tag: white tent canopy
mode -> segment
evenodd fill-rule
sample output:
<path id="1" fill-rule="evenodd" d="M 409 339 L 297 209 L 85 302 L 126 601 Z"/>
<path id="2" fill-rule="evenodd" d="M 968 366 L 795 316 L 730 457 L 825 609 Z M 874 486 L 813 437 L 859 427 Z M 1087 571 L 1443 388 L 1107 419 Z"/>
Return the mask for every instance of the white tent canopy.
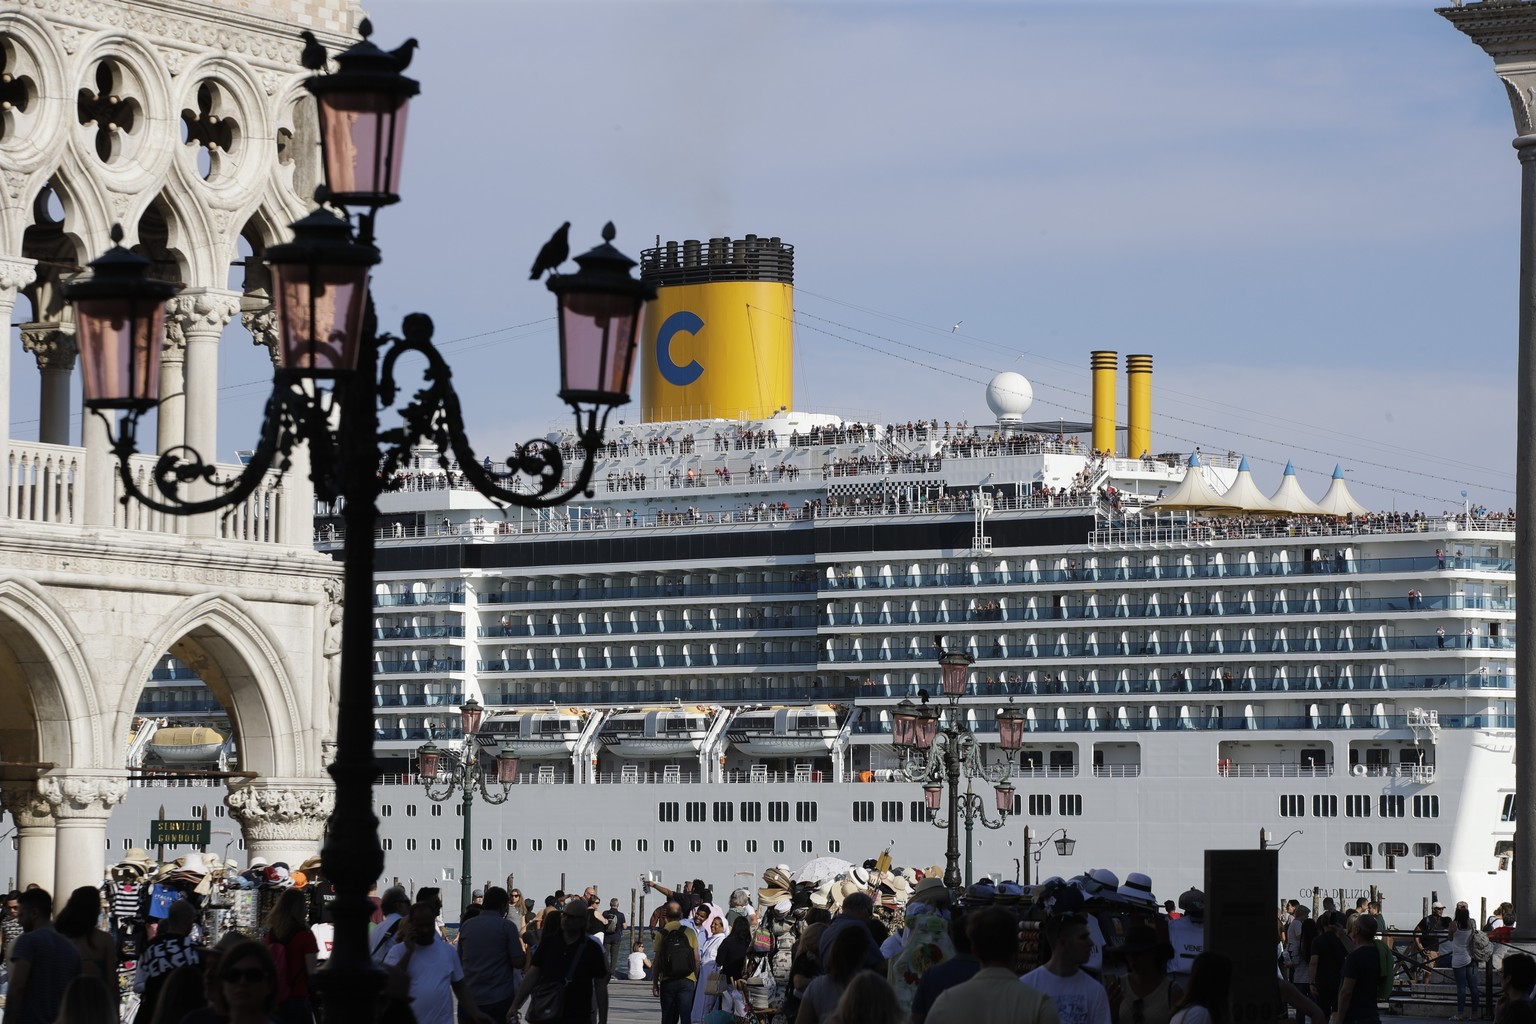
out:
<path id="1" fill-rule="evenodd" d="M 1259 489 L 1253 480 L 1248 461 L 1245 456 L 1241 461 L 1233 484 L 1223 493 L 1221 505 L 1212 507 L 1208 510 L 1217 514 L 1268 513 L 1279 513 L 1284 511 L 1273 504 Z"/>
<path id="2" fill-rule="evenodd" d="M 1329 490 L 1325 494 L 1317 503 L 1323 514 L 1339 517 L 1367 515 L 1370 511 L 1353 498 L 1348 489 L 1341 466 L 1336 465 Z"/>
<path id="3" fill-rule="evenodd" d="M 1294 514 L 1305 515 L 1323 515 L 1327 513 L 1308 497 L 1298 483 L 1293 465 L 1289 460 L 1285 468 L 1281 484 L 1270 498 L 1271 504 L 1280 510 Z"/>
<path id="4" fill-rule="evenodd" d="M 1215 507 L 1220 508 L 1225 506 L 1222 494 L 1215 489 L 1207 478 L 1205 469 L 1197 455 L 1191 455 L 1186 473 L 1182 481 L 1163 497 L 1146 508 L 1152 511 L 1200 511 Z"/>

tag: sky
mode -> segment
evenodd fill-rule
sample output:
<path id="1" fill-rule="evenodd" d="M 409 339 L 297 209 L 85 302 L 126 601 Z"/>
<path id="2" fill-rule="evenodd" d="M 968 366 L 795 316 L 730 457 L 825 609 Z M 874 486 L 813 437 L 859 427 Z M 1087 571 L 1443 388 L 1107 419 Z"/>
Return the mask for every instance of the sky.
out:
<path id="1" fill-rule="evenodd" d="M 925 418 L 988 423 L 984 384 L 999 370 L 1024 372 L 1036 390 L 1031 418 L 1086 418 L 1090 350 L 1154 355 L 1154 450 L 1245 452 L 1266 492 L 1293 458 L 1304 488 L 1318 497 L 1337 462 L 1362 501 L 1378 509 L 1441 511 L 1468 501 L 1499 510 L 1513 504 L 1519 175 L 1509 106 L 1487 56 L 1424 2 L 1031 2 L 752 2 L 748 0 L 371 0 L 378 44 L 418 38 L 402 202 L 379 215 L 384 260 L 373 287 L 385 327 L 412 311 L 428 312 L 459 384 L 475 449 L 493 457 L 568 420 L 559 401 L 553 297 L 526 272 L 542 242 L 566 219 L 576 253 L 595 244 L 609 219 L 630 256 L 661 240 L 775 234 L 796 247 L 796 407 L 880 422 Z M 270 366 L 246 342 L 226 336 L 219 456 L 253 444 Z M 35 437 L 35 404 L 17 395 L 14 436 Z"/>

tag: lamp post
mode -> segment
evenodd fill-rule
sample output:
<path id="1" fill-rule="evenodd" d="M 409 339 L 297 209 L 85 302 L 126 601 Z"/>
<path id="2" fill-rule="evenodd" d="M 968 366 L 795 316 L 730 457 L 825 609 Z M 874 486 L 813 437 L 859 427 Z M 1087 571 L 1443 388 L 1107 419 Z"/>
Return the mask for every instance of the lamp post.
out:
<path id="1" fill-rule="evenodd" d="M 1025 884 L 1039 883 L 1039 864 L 1044 847 L 1053 840 L 1058 856 L 1071 856 L 1077 842 L 1069 837 L 1065 828 L 1059 828 L 1038 842 L 1033 840 L 1031 826 L 1025 825 L 1024 837 L 1027 871 L 1031 856 L 1034 864 L 1034 873 L 1033 882 L 1027 874 Z"/>
<path id="2" fill-rule="evenodd" d="M 936 638 L 943 696 L 949 699 L 948 714 L 928 703 L 927 691 L 920 691 L 920 706 L 904 699 L 893 714 L 893 735 L 902 771 L 912 781 L 922 783 L 926 808 L 935 815 L 931 820 L 947 834 L 944 884 L 953 891 L 961 887 L 958 827 L 963 821 L 966 841 L 964 884 L 971 885 L 973 832 L 978 823 L 990 830 L 1000 829 L 1013 809 L 1015 788 L 1009 780 L 1012 773 L 1012 755 L 1022 747 L 1024 716 L 1018 709 L 1006 705 L 998 711 L 999 744 L 1008 756 L 998 764 L 987 764 L 980 755 L 980 740 L 964 725 L 962 700 L 968 685 L 969 669 L 975 659 L 964 651 L 945 651 L 941 638 Z M 997 819 L 988 817 L 985 798 L 971 789 L 975 780 L 993 783 Z M 948 789 L 948 816 L 937 817 Z M 960 778 L 966 778 L 966 792 L 960 793 Z"/>
<path id="3" fill-rule="evenodd" d="M 157 404 L 165 300 L 177 287 L 147 278 L 148 262 L 121 247 L 122 230 L 114 226 L 114 248 L 91 264 L 92 276 L 65 289 L 76 306 L 85 406 L 104 419 L 126 496 L 163 513 L 185 515 L 228 509 L 248 497 L 273 469 L 286 470 L 295 445 L 308 444 L 316 497 L 342 503 L 345 528 L 341 662 L 335 757 L 329 768 L 337 794 L 322 852 L 323 871 L 335 887 L 335 945 L 327 967 L 314 979 L 328 1020 L 338 1021 L 372 1005 L 383 978 L 373 967 L 368 948 L 369 888 L 385 870 L 371 790 L 376 777 L 372 724 L 371 614 L 378 498 L 421 440 L 435 446 L 445 467 L 452 458 L 466 483 L 504 506 L 555 506 L 587 491 L 608 414 L 626 401 L 640 307 L 655 291 L 629 274 L 634 263 L 611 246 L 613 227 L 604 228 L 604 243 L 576 259 L 580 271 L 547 281 L 557 300 L 562 374 L 560 397 L 572 407 L 582 459 L 570 482 L 559 447 L 547 439 L 530 440 L 507 458 L 505 473 L 484 467 L 467 439 L 450 368 L 431 342 L 432 321 L 420 312 L 405 316 L 401 336 L 378 333 L 368 286 L 369 269 L 381 259 L 372 232 L 377 211 L 398 201 L 406 107 L 419 85 L 400 73 L 409 65 L 412 43 L 387 53 L 368 41 L 373 28 L 366 19 L 359 25 L 363 40 L 335 57 L 336 71 L 312 76 L 304 85 L 317 98 L 327 190 L 318 198 L 345 209 L 345 216 L 323 206 L 293 225 L 293 241 L 267 250 L 281 341 L 260 442 L 240 473 L 226 479 L 204 454 L 183 446 L 166 452 L 155 463 L 151 493 L 137 487 L 130 468 L 139 420 Z M 380 407 L 395 408 L 395 363 L 408 352 L 424 359 L 423 384 L 399 410 L 400 425 L 380 431 Z M 306 67 L 326 66 L 324 49 L 312 40 L 305 50 Z"/>
<path id="4" fill-rule="evenodd" d="M 485 709 L 471 696 L 460 709 L 462 740 L 459 750 L 437 748 L 430 740 L 418 750 L 417 773 L 428 798 L 436 802 L 446 802 L 457 789 L 461 795 L 461 816 L 462 820 L 461 907 L 469 906 L 472 893 L 472 811 L 475 794 L 492 806 L 506 802 L 518 772 L 518 758 L 503 746 L 494 759 L 494 770 L 490 784 L 481 760 L 482 746 L 478 733 Z"/>

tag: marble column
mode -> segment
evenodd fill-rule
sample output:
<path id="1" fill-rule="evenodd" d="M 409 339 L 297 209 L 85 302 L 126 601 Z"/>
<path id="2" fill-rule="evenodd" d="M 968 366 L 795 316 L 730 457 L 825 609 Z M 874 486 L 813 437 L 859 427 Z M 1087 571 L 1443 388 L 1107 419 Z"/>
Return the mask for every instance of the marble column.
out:
<path id="1" fill-rule="evenodd" d="M 295 444 L 290 454 L 290 465 L 283 478 L 282 486 L 284 498 L 279 510 L 278 543 L 308 546 L 313 543 L 314 515 L 314 487 L 311 478 L 310 448 L 307 442 L 301 441 Z M 278 366 L 280 341 L 275 310 L 263 293 L 252 293 L 241 299 L 241 322 L 251 336 L 254 345 L 266 350 L 274 368 Z M 251 428 L 253 438 L 260 426 L 253 421 Z"/>
<path id="2" fill-rule="evenodd" d="M 19 290 L 33 283 L 36 277 L 35 271 L 36 261 L 21 257 L 0 257 L 0 311 L 9 326 L 16 296 Z M 8 449 L 10 438 L 11 349 L 8 343 L 0 346 L 0 465 L 8 460 Z M 0 499 L 0 516 L 4 515 L 5 502 Z"/>
<path id="3" fill-rule="evenodd" d="M 40 423 L 39 439 L 42 443 L 66 446 L 70 444 L 70 395 L 71 379 L 78 353 L 74 323 L 48 323 L 34 322 L 20 325 L 22 348 L 35 357 L 41 377 L 40 396 Z"/>
<path id="4" fill-rule="evenodd" d="M 313 778 L 264 778 L 237 784 L 232 782 L 226 801 L 233 818 L 241 825 L 248 859 L 260 855 L 270 863 L 280 861 L 295 865 L 319 853 L 326 825 L 335 804 L 335 787 L 330 781 Z"/>
<path id="5" fill-rule="evenodd" d="M 167 339 L 179 334 L 184 346 L 183 383 L 180 405 L 181 416 L 174 426 L 183 443 L 210 464 L 218 460 L 217 435 L 218 344 L 224 328 L 239 311 L 239 293 L 218 289 L 185 290 L 167 303 Z M 188 522 L 188 535 L 214 537 L 218 527 L 217 514 L 192 516 Z M 199 482 L 188 486 L 187 496 L 199 499 L 211 497 L 215 491 L 211 485 Z M 166 419 L 162 410 L 161 452 L 175 442 L 175 434 L 165 433 Z M 162 375 L 163 391 L 168 382 Z"/>
<path id="6" fill-rule="evenodd" d="M 52 892 L 54 888 L 56 841 L 55 823 L 50 804 L 39 793 L 33 782 L 7 782 L 0 786 L 0 802 L 16 824 L 18 849 L 16 887 L 23 887 L 34 883 Z"/>
<path id="7" fill-rule="evenodd" d="M 49 805 L 56 823 L 56 849 L 54 875 L 55 899 L 67 899 L 69 893 L 81 886 L 99 886 L 104 878 L 107 865 L 107 827 L 113 808 L 125 798 L 127 791 L 126 771 L 86 770 L 53 770 L 38 780 L 37 790 Z"/>

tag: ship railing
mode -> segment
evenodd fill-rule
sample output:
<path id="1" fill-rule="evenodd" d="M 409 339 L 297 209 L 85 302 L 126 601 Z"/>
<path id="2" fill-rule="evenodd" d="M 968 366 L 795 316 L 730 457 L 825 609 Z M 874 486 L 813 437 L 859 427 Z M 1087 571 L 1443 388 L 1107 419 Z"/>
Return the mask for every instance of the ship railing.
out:
<path id="1" fill-rule="evenodd" d="M 1462 531 L 1473 532 L 1514 533 L 1515 517 L 1506 515 L 1474 516 L 1435 516 L 1416 519 L 1374 513 L 1358 519 L 1347 521 L 1300 516 L 1255 518 L 1227 517 L 1172 519 L 1159 518 L 1149 512 L 1141 517 L 1124 519 L 1120 525 L 1101 528 L 1092 533 L 1094 545 L 1135 544 L 1197 543 L 1211 540 L 1350 537 L 1391 534 L 1413 534 Z M 1443 568 L 1477 568 L 1480 562 L 1501 562 L 1506 560 L 1464 556 L 1459 559 L 1447 554 Z"/>
<path id="2" fill-rule="evenodd" d="M 1141 773 L 1141 764 L 1106 764 L 1104 765 L 1094 765 L 1093 770 L 1094 777 L 1123 778 L 1139 777 Z"/>
<path id="3" fill-rule="evenodd" d="M 1270 763 L 1236 762 L 1223 758 L 1218 765 L 1218 775 L 1222 777 L 1239 778 L 1320 778 L 1332 776 L 1334 772 L 1332 765 L 1307 765 L 1292 763 Z"/>
<path id="4" fill-rule="evenodd" d="M 831 773 L 818 770 L 807 771 L 773 771 L 750 769 L 746 771 L 736 770 L 724 771 L 722 781 L 729 783 L 772 784 L 813 783 L 826 783 L 832 781 Z"/>
<path id="5" fill-rule="evenodd" d="M 695 784 L 701 782 L 698 772 L 622 772 L 595 772 L 594 781 L 599 784 Z"/>
<path id="6" fill-rule="evenodd" d="M 154 774 L 152 775 L 131 775 L 128 779 L 128 785 L 134 787 L 173 788 L 203 788 L 224 787 L 227 781 L 222 778 L 209 778 Z"/>
<path id="7" fill-rule="evenodd" d="M 1436 765 L 1395 764 L 1374 764 L 1360 765 L 1351 766 L 1350 773 L 1358 777 L 1397 779 L 1420 783 L 1432 783 L 1436 777 Z"/>

